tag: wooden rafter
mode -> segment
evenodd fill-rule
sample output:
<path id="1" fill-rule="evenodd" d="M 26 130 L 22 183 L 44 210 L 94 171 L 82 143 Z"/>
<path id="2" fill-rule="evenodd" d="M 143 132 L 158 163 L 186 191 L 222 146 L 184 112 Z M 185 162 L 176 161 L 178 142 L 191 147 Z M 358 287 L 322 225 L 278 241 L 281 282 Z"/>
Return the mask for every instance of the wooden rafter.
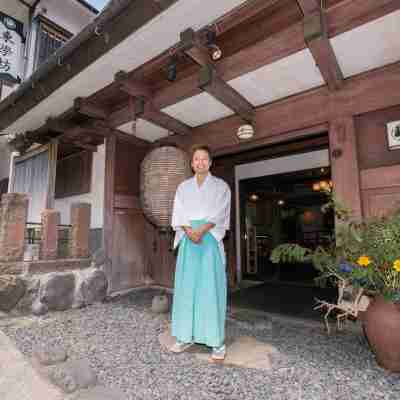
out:
<path id="1" fill-rule="evenodd" d="M 254 108 L 242 95 L 220 78 L 219 78 L 215 68 L 209 65 L 204 65 L 200 72 L 199 83 L 199 87 L 211 95 L 236 113 L 245 121 L 251 123 L 254 117 Z"/>
<path id="2" fill-rule="evenodd" d="M 314 13 L 318 11 L 320 7 L 319 8 L 318 0 L 297 0 L 297 2 L 302 11 L 304 16 L 306 16 Z"/>
<path id="3" fill-rule="evenodd" d="M 105 120 L 108 116 L 107 112 L 101 108 L 90 103 L 87 99 L 80 97 L 74 99 L 74 110 L 79 113 L 87 116 L 91 118 L 101 119 Z"/>
<path id="4" fill-rule="evenodd" d="M 195 31 L 191 27 L 180 33 L 180 47 L 184 53 L 188 55 L 193 61 L 202 66 L 209 65 L 213 64 L 210 54 L 207 48 L 201 41 L 199 35 L 196 35 Z"/>
<path id="5" fill-rule="evenodd" d="M 57 139 L 61 142 L 70 143 L 78 147 L 94 152 L 97 150 L 97 144 L 103 142 L 104 138 L 110 135 L 111 133 L 109 126 L 103 120 L 93 120 L 78 125 L 72 122 L 59 119 L 48 118 L 44 127 L 46 131 L 58 133 Z M 94 139 L 96 145 L 91 143 Z"/>
<path id="6" fill-rule="evenodd" d="M 304 20 L 304 38 L 313 57 L 322 75 L 330 90 L 336 90 L 342 88 L 344 81 L 343 75 L 329 38 L 327 29 L 326 16 L 322 10 L 318 10 L 317 12 L 309 15 L 306 14 Z"/>
<path id="7" fill-rule="evenodd" d="M 153 93 L 149 86 L 137 79 L 133 79 L 129 77 L 127 73 L 123 71 L 119 71 L 115 76 L 114 79 L 119 85 L 119 89 L 129 94 L 134 97 L 142 97 L 147 99 L 152 97 Z"/>
<path id="8" fill-rule="evenodd" d="M 191 129 L 189 126 L 165 113 L 153 107 L 152 102 L 147 102 L 142 98 L 136 98 L 134 105 L 134 112 L 135 118 L 141 118 L 167 130 L 175 133 L 179 135 L 190 135 Z"/>
<path id="9" fill-rule="evenodd" d="M 205 91 L 239 115 L 245 122 L 252 122 L 254 114 L 253 106 L 239 93 L 223 80 L 219 77 L 215 66 L 210 56 L 208 49 L 202 44 L 200 39 L 193 29 L 189 28 L 180 34 L 181 40 L 180 46 L 187 55 L 195 62 L 202 67 L 200 71 L 199 80 L 199 88 Z"/>

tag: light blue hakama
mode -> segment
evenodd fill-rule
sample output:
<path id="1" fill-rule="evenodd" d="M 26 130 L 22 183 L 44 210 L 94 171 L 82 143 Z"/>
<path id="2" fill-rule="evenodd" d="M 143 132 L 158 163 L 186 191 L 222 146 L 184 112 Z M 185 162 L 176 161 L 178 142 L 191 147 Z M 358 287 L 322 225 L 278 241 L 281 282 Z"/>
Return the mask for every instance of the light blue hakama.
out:
<path id="1" fill-rule="evenodd" d="M 227 287 L 225 269 L 225 262 L 223 258 L 217 241 L 212 234 L 208 232 L 202 237 L 202 242 L 198 244 L 194 243 L 185 235 L 180 241 L 175 276 L 175 287 L 173 299 L 172 320 L 172 335 L 176 337 L 178 341 L 187 343 L 192 342 L 203 344 L 212 347 L 219 347 L 224 343 L 227 296 Z M 196 228 L 207 222 L 203 220 L 191 221 L 192 228 Z"/>

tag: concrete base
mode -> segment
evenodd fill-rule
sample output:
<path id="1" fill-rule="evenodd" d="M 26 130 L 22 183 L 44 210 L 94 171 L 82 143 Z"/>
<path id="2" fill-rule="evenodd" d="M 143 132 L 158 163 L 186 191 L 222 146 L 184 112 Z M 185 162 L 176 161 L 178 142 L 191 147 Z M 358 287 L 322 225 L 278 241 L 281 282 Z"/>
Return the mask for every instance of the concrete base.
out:
<path id="1" fill-rule="evenodd" d="M 0 331 L 0 400 L 61 400 L 65 397 L 61 391 L 50 384 L 34 370 L 32 366 L 16 348 L 12 342 L 4 333 Z"/>

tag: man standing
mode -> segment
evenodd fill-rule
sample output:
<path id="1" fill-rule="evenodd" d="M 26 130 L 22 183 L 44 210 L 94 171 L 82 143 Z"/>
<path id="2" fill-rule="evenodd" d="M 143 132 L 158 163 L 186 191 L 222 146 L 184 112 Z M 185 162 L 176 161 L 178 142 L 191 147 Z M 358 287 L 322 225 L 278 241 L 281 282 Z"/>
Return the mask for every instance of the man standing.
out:
<path id="1" fill-rule="evenodd" d="M 174 247 L 179 246 L 175 277 L 175 283 L 172 314 L 172 335 L 178 339 L 170 351 L 178 353 L 184 351 L 194 343 L 204 344 L 212 348 L 211 361 L 225 360 L 225 325 L 227 294 L 227 288 L 225 268 L 226 260 L 222 240 L 229 228 L 231 195 L 229 187 L 224 181 L 212 175 L 209 171 L 212 161 L 210 151 L 207 146 L 198 146 L 192 150 L 191 165 L 195 175 L 178 186 L 175 198 L 172 219 L 172 227 L 176 231 Z"/>

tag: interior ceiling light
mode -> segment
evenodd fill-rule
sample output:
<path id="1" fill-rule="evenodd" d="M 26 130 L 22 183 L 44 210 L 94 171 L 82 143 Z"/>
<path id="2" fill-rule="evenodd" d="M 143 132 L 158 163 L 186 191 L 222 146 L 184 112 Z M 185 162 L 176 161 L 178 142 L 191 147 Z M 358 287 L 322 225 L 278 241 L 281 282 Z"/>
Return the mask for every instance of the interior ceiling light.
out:
<path id="1" fill-rule="evenodd" d="M 331 180 L 321 180 L 321 181 L 313 183 L 312 188 L 313 191 L 330 190 L 333 186 L 333 184 Z"/>
<path id="2" fill-rule="evenodd" d="M 222 50 L 215 44 L 213 44 L 209 46 L 211 50 L 211 56 L 213 61 L 218 61 L 222 56 Z"/>
<path id="3" fill-rule="evenodd" d="M 253 201 L 257 201 L 259 198 L 260 197 L 256 194 L 252 194 L 250 197 L 251 200 Z"/>
<path id="4" fill-rule="evenodd" d="M 213 61 L 218 61 L 222 56 L 222 50 L 217 46 L 216 41 L 216 35 L 215 31 L 211 30 L 207 30 L 207 46 L 210 50 L 211 54 L 211 57 Z"/>
<path id="5" fill-rule="evenodd" d="M 170 60 L 167 67 L 167 80 L 171 82 L 173 82 L 176 80 L 177 74 L 177 58 L 176 56 L 172 56 L 170 59 Z"/>
<path id="6" fill-rule="evenodd" d="M 237 135 L 240 140 L 246 140 L 251 139 L 254 135 L 254 129 L 252 125 L 250 124 L 244 124 L 246 125 L 242 125 L 238 128 Z"/>

